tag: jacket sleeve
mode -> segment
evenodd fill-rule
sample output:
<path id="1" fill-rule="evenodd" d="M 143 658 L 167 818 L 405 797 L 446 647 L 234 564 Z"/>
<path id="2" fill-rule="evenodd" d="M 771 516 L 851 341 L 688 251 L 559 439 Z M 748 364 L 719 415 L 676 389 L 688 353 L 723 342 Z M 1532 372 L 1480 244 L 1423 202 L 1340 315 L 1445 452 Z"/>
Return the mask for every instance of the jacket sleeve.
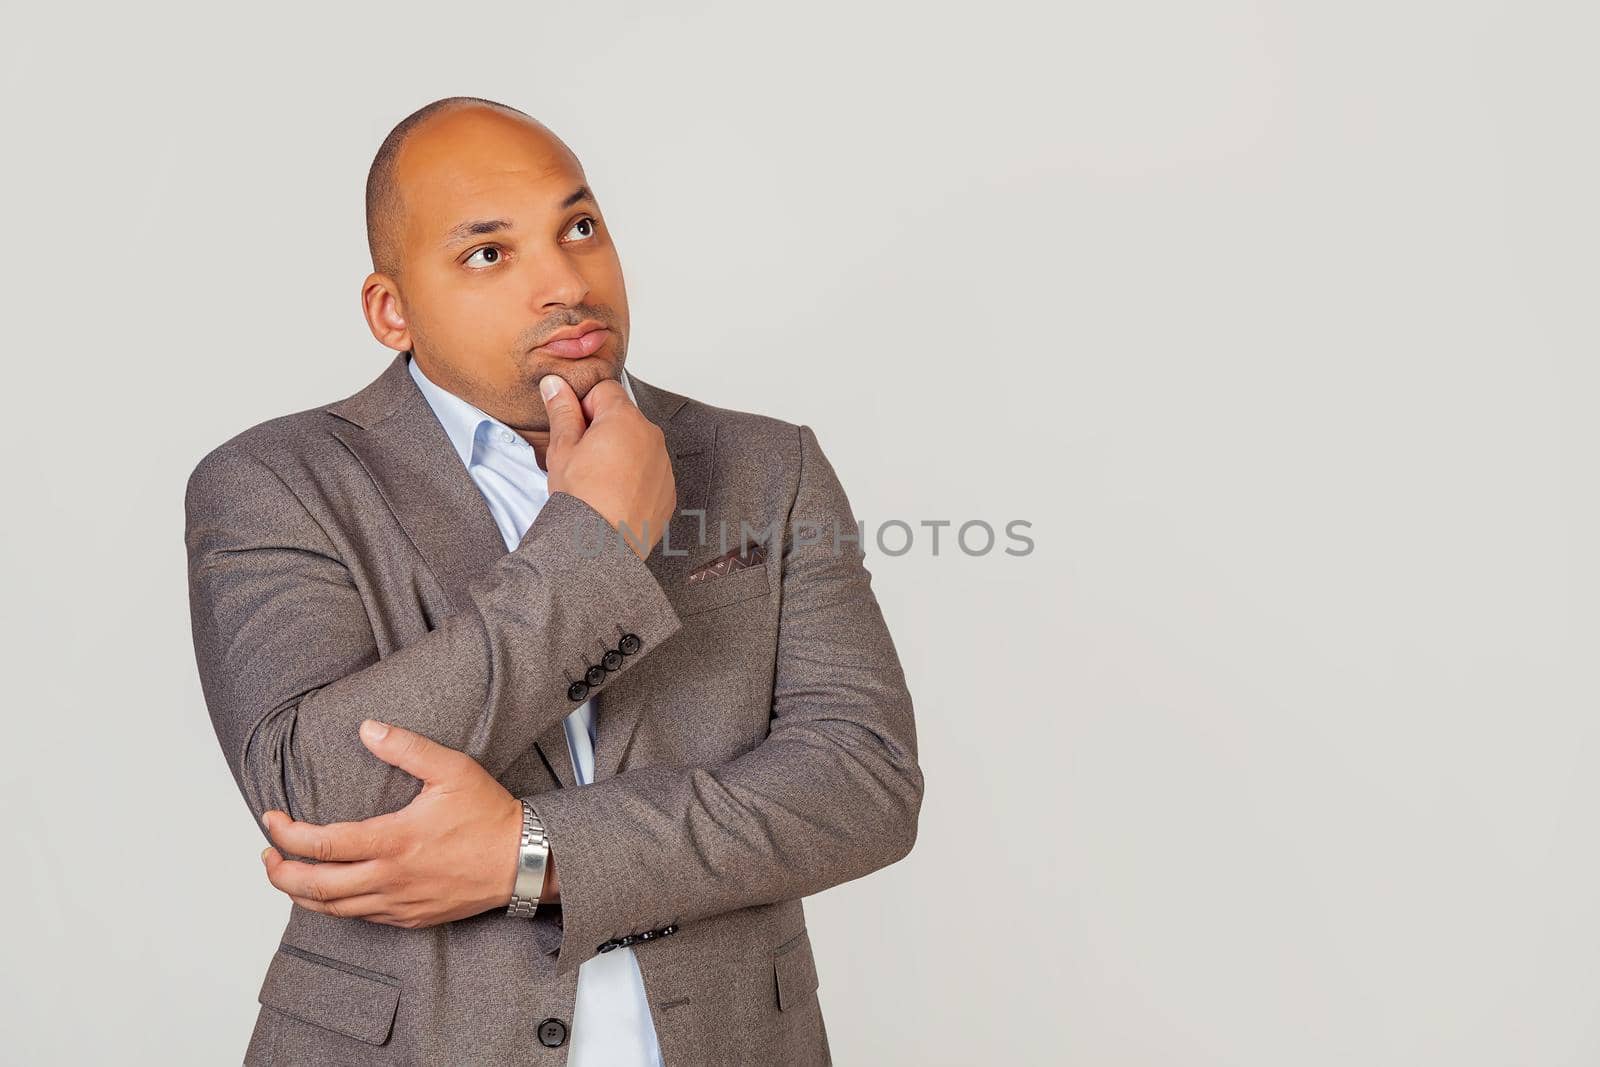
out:
<path id="1" fill-rule="evenodd" d="M 844 540 L 835 552 L 834 522 L 842 533 L 858 532 L 846 495 L 809 427 L 800 426 L 800 477 L 785 531 L 815 523 L 827 532 L 820 539 L 785 536 L 779 632 L 769 735 L 756 747 L 721 765 L 638 767 L 599 782 L 528 796 L 546 827 L 560 880 L 563 931 L 556 971 L 566 973 L 597 953 L 605 941 L 744 907 L 802 897 L 867 874 L 905 856 L 914 845 L 923 790 L 910 697 L 899 661 L 874 595 L 859 542 Z"/>
<path id="2" fill-rule="evenodd" d="M 358 737 L 359 722 L 369 716 L 405 727 L 467 754 L 498 778 L 545 732 L 577 707 L 565 690 L 626 632 L 641 637 L 642 647 L 618 669 L 626 672 L 680 627 L 680 620 L 648 567 L 630 550 L 583 553 L 578 530 L 593 531 L 602 520 L 583 500 L 554 492 L 516 548 L 469 588 L 468 600 L 425 637 L 381 658 L 360 589 L 328 535 L 268 464 L 236 443 L 211 451 L 195 468 L 185 489 L 186 541 L 193 640 L 204 697 L 226 760 L 254 817 L 273 807 L 314 823 L 358 820 L 402 808 L 421 790 L 418 780 L 372 755 Z"/>

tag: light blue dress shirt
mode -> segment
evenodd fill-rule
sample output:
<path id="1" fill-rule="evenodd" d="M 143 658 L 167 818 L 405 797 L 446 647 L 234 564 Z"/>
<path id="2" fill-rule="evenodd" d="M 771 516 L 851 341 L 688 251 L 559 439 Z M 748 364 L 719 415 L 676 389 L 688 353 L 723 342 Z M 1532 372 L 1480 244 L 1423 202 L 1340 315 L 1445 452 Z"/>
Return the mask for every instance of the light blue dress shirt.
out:
<path id="1" fill-rule="evenodd" d="M 409 370 L 485 499 L 509 551 L 515 549 L 548 498 L 547 475 L 537 464 L 533 447 L 511 428 L 425 377 L 415 359 L 407 357 Z M 622 946 L 586 960 L 579 969 L 567 1064 L 571 1067 L 661 1067 L 661 1058 L 640 970 L 632 946 Z M 592 782 L 595 727 L 591 702 L 587 701 L 563 721 L 577 783 Z M 624 370 L 621 379 L 630 401 L 635 398 Z"/>

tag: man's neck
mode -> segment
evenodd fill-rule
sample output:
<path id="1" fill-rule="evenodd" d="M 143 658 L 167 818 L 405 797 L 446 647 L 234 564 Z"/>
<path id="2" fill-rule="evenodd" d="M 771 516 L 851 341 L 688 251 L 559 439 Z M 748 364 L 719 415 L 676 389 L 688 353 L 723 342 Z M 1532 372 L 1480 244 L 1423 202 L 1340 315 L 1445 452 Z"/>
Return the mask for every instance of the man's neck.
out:
<path id="1" fill-rule="evenodd" d="M 548 430 L 523 430 L 519 429 L 515 431 L 534 448 L 537 463 L 540 468 L 548 473 L 548 467 L 546 459 L 546 452 L 550 436 Z"/>

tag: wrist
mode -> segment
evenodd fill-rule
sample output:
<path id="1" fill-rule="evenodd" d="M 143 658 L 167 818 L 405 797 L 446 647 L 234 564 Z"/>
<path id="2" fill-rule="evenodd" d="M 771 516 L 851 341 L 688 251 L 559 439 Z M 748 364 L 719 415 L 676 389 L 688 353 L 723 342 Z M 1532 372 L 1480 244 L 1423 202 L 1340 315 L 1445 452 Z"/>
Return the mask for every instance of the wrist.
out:
<path id="1" fill-rule="evenodd" d="M 497 885 L 501 891 L 491 906 L 506 908 L 515 896 L 523 818 L 521 800 L 513 798 L 508 807 L 508 813 L 502 824 L 503 828 L 499 835 L 510 842 L 501 851 L 507 866 L 500 868 L 501 876 Z"/>
<path id="2" fill-rule="evenodd" d="M 536 811 L 526 800 L 520 800 L 521 817 L 517 855 L 517 868 L 511 896 L 507 908 L 507 914 L 531 919 L 544 895 L 544 886 L 549 874 L 549 842 Z"/>

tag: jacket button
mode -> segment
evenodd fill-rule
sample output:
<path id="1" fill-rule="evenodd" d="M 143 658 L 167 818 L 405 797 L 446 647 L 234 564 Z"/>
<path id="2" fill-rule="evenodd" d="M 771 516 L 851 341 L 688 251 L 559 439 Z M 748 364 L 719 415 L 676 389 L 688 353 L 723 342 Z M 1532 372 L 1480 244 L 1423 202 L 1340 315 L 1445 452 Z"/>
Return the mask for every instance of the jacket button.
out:
<path id="1" fill-rule="evenodd" d="M 605 679 L 608 673 L 605 667 L 598 665 L 594 665 L 589 668 L 585 676 L 585 680 L 590 687 L 595 687 L 601 684 Z"/>
<path id="2" fill-rule="evenodd" d="M 616 671 L 621 665 L 623 661 L 623 655 L 615 649 L 606 651 L 601 660 L 601 665 L 608 671 Z"/>
<path id="3" fill-rule="evenodd" d="M 631 655 L 639 651 L 642 645 L 641 639 L 636 635 L 630 633 L 623 635 L 619 642 L 618 650 L 625 655 Z"/>
<path id="4" fill-rule="evenodd" d="M 572 683 L 567 691 L 568 698 L 572 701 L 583 701 L 587 696 L 589 687 L 584 681 L 578 681 Z"/>
<path id="5" fill-rule="evenodd" d="M 561 1046 L 565 1041 L 567 1034 L 566 1024 L 558 1018 L 551 1017 L 543 1020 L 538 1027 L 538 1037 L 542 1045 L 553 1048 Z"/>

